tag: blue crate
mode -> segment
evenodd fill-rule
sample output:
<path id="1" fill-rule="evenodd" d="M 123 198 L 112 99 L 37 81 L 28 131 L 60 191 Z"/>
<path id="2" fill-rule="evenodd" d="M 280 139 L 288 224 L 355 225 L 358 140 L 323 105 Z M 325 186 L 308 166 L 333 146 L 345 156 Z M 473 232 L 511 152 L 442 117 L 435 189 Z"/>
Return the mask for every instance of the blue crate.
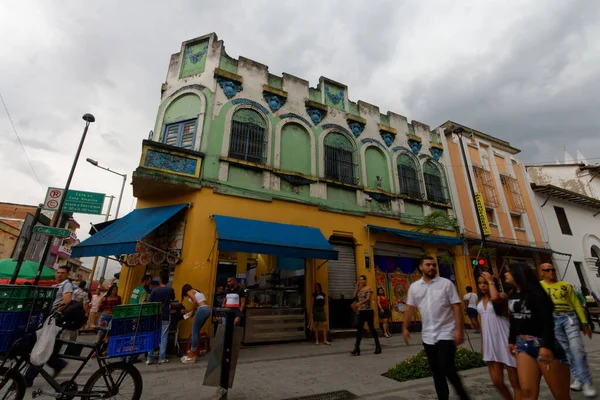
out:
<path id="1" fill-rule="evenodd" d="M 136 328 L 138 333 L 148 333 L 153 332 L 159 328 L 161 315 L 151 316 L 141 317 L 138 324 L 138 317 L 130 318 L 113 319 L 111 322 L 110 335 L 113 336 L 131 335 L 136 332 Z"/>
<path id="2" fill-rule="evenodd" d="M 109 338 L 108 357 L 118 357 L 126 355 L 145 353 L 153 351 L 158 344 L 156 340 L 157 336 L 155 331 L 148 333 L 139 333 L 134 336 L 134 334 L 118 336 L 110 336 Z"/>
<path id="3" fill-rule="evenodd" d="M 37 330 L 44 322 L 48 314 L 47 312 L 32 312 L 27 311 L 23 312 L 0 312 L 0 326 L 3 331 L 8 331 L 31 332 Z"/>
<path id="4" fill-rule="evenodd" d="M 4 353 L 7 352 L 14 342 L 18 339 L 22 337 L 26 334 L 25 332 L 13 331 L 6 331 L 2 330 L 0 333 L 0 353 Z"/>

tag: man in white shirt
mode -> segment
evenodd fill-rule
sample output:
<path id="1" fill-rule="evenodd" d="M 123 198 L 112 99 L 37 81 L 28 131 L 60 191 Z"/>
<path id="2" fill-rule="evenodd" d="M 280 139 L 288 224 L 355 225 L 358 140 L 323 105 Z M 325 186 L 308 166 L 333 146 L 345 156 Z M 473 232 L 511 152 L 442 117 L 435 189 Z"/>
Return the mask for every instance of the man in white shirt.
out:
<path id="1" fill-rule="evenodd" d="M 446 378 L 450 381 L 461 400 L 469 399 L 456 369 L 455 360 L 456 346 L 463 342 L 463 319 L 460 299 L 452 282 L 438 276 L 436 262 L 433 257 L 423 257 L 420 262 L 419 268 L 423 277 L 410 285 L 404 314 L 403 333 L 404 340 L 408 346 L 411 336 L 408 329 L 416 308 L 418 308 L 422 319 L 422 341 L 433 376 L 436 392 L 439 399 L 448 400 L 449 396 L 449 390 Z"/>
<path id="2" fill-rule="evenodd" d="M 471 286 L 466 287 L 467 294 L 463 297 L 463 301 L 465 309 L 465 312 L 468 316 L 471 322 L 471 325 L 475 331 L 475 333 L 480 333 L 480 329 L 478 319 L 478 315 L 477 306 L 478 298 L 477 294 L 473 293 L 473 290 Z"/>

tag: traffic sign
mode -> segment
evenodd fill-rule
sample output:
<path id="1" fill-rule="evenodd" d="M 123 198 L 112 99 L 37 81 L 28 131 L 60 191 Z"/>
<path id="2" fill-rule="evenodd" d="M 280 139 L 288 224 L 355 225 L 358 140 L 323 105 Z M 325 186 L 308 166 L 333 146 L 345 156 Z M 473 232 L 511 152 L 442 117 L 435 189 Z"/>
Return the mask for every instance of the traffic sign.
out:
<path id="1" fill-rule="evenodd" d="M 63 207 L 63 211 L 68 212 L 91 214 L 102 214 L 102 210 L 105 198 L 105 194 L 99 193 L 81 191 L 69 190 Z"/>
<path id="2" fill-rule="evenodd" d="M 54 228 L 45 226 L 38 225 L 33 228 L 33 233 L 37 233 L 41 234 L 54 236 L 59 237 L 68 237 L 71 232 L 69 229 Z"/>
<path id="3" fill-rule="evenodd" d="M 57 211 L 62 197 L 64 193 L 64 189 L 49 187 L 45 198 L 44 203 L 42 208 L 46 210 Z"/>
<path id="4" fill-rule="evenodd" d="M 62 210 L 63 212 L 67 212 L 91 214 L 102 214 L 102 210 L 106 194 L 73 190 L 69 190 L 66 197 Z M 64 189 L 51 187 L 48 189 L 44 203 L 43 209 L 53 211 L 57 211 L 61 200 L 64 194 Z"/>

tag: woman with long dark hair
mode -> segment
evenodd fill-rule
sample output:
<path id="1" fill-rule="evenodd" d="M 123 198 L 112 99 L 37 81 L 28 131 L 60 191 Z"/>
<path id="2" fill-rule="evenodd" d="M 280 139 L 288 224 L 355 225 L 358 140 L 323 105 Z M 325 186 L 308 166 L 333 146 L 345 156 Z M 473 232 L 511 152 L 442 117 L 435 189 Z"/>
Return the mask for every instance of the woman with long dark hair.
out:
<path id="1" fill-rule="evenodd" d="M 114 307 L 122 304 L 121 297 L 117 295 L 118 289 L 117 285 L 111 285 L 106 294 L 102 299 L 98 307 L 98 311 L 100 315 L 98 322 L 98 339 L 99 341 L 103 339 L 106 333 L 110 328 L 110 324 L 112 320 Z"/>
<path id="2" fill-rule="evenodd" d="M 555 340 L 553 314 L 554 304 L 543 288 L 534 272 L 526 263 L 513 263 L 504 273 L 506 282 L 515 287 L 509 297 L 510 326 L 508 351 L 516 357 L 518 378 L 524 400 L 537 399 L 539 395 L 540 380 L 542 375 L 556 400 L 570 400 L 570 391 L 569 384 L 570 372 L 565 352 Z"/>
<path id="3" fill-rule="evenodd" d="M 196 360 L 196 349 L 199 341 L 200 331 L 210 316 L 211 314 L 211 309 L 203 293 L 195 289 L 189 284 L 184 284 L 182 288 L 182 304 L 186 297 L 193 304 L 193 308 L 192 312 L 194 317 L 192 328 L 192 338 L 190 350 L 182 357 L 181 361 L 185 364 L 193 364 Z"/>
<path id="4" fill-rule="evenodd" d="M 364 324 L 367 323 L 376 345 L 375 354 L 379 354 L 382 353 L 377 332 L 374 327 L 374 311 L 371 305 L 373 290 L 367 286 L 367 279 L 365 275 L 361 275 L 358 280 L 354 294 L 354 296 L 357 300 L 354 305 L 358 311 L 358 321 L 356 339 L 354 350 L 350 353 L 355 356 L 360 356 L 360 345 L 362 338 Z"/>
<path id="5" fill-rule="evenodd" d="M 509 380 L 513 390 L 515 400 L 521 400 L 522 396 L 517 373 L 515 358 L 510 354 L 507 347 L 509 331 L 508 295 L 499 291 L 495 278 L 487 272 L 483 272 L 478 279 L 478 287 L 480 300 L 476 307 L 481 319 L 483 360 L 486 362 L 492 382 L 505 400 L 513 400 L 512 396 L 504 381 L 504 369 L 507 369 Z"/>
<path id="6" fill-rule="evenodd" d="M 311 312 L 315 337 L 315 345 L 319 345 L 319 331 L 323 331 L 323 344 L 330 345 L 330 344 L 327 340 L 327 332 L 328 328 L 327 323 L 327 317 L 325 309 L 326 295 L 323 291 L 320 283 L 315 283 L 314 290 L 312 297 L 312 305 Z"/>
<path id="7" fill-rule="evenodd" d="M 381 319 L 383 333 L 386 338 L 390 338 L 391 336 L 389 329 L 389 322 L 391 318 L 391 314 L 390 303 L 386 296 L 385 292 L 383 287 L 378 287 L 377 292 L 377 302 L 379 311 L 380 321 Z"/>

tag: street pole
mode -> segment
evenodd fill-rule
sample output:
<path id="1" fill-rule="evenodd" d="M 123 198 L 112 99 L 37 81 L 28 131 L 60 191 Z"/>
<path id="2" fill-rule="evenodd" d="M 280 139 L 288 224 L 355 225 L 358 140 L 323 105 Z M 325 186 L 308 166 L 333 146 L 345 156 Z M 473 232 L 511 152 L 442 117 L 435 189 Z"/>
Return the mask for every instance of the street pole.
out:
<path id="1" fill-rule="evenodd" d="M 122 185 L 118 201 L 115 215 L 115 219 L 118 219 L 119 217 L 119 213 L 125 186 L 127 178 L 127 174 L 123 174 L 125 175 L 122 175 L 123 179 Z"/>
<path id="2" fill-rule="evenodd" d="M 112 203 L 114 198 L 114 196 L 108 196 L 109 198 L 109 203 L 107 212 L 105 218 L 105 222 L 109 220 L 110 215 L 110 211 L 112 207 Z M 94 281 L 94 277 L 98 261 L 99 256 L 96 256 L 94 260 L 94 261 L 91 274 L 91 279 L 92 283 Z M 95 229 L 94 225 L 90 223 L 94 229 Z M 98 232 L 96 229 L 96 233 Z M 104 260 L 107 261 L 107 259 Z"/>
<path id="3" fill-rule="evenodd" d="M 469 185 L 474 206 L 477 207 L 477 204 L 474 186 L 472 179 L 470 170 L 466 154 L 464 147 L 463 139 L 463 135 L 464 129 L 461 127 L 454 127 L 453 133 L 459 135 L 461 152 L 464 164 L 466 169 L 468 180 Z M 478 224 L 480 231 L 480 236 L 483 248 L 487 250 L 488 249 L 487 240 L 485 236 L 483 227 L 483 223 L 480 216 L 478 212 L 476 212 Z M 488 251 L 486 251 L 486 258 L 491 272 L 493 275 L 493 270 L 491 261 L 490 256 Z"/>
<path id="4" fill-rule="evenodd" d="M 89 127 L 91 123 L 95 122 L 95 117 L 91 114 L 87 113 L 82 116 L 82 118 L 86 123 L 71 169 L 64 190 L 63 194 L 61 197 L 58 208 L 56 211 L 55 217 L 52 222 L 51 227 L 56 227 L 60 222 L 60 217 L 64 203 L 67 197 L 70 186 L 77 164 Z M 38 285 L 44 265 L 53 241 L 54 240 L 49 240 L 46 244 L 33 285 Z"/>
<path id="5" fill-rule="evenodd" d="M 17 261 L 13 275 L 10 281 L 11 285 L 15 284 L 27 251 L 33 234 L 33 229 L 38 222 L 42 209 L 43 204 L 39 204 L 33 219 L 25 234 L 24 241 L 21 248 L 19 252 Z M 51 235 L 47 239 L 52 240 Z"/>

